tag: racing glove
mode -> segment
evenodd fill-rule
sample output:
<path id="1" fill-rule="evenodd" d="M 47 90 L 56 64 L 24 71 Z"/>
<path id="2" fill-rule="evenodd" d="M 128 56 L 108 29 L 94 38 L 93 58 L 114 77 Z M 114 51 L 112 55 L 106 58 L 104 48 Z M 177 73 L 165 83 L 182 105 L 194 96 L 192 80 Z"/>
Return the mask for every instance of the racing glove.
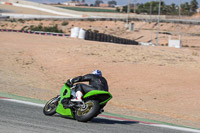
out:
<path id="1" fill-rule="evenodd" d="M 67 86 L 72 87 L 73 85 L 72 79 L 68 79 L 66 83 Z"/>

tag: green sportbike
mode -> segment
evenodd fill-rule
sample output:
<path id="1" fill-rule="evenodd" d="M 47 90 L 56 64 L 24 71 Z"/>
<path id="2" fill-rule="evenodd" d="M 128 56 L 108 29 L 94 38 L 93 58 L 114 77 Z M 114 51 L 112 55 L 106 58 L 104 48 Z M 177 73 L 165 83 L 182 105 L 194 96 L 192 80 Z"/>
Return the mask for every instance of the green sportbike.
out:
<path id="1" fill-rule="evenodd" d="M 82 99 L 84 101 L 80 102 L 71 101 L 71 99 L 76 98 L 74 89 L 75 85 L 72 87 L 71 88 L 65 84 L 64 85 L 61 90 L 61 94 L 49 100 L 45 105 L 43 109 L 43 113 L 46 115 L 51 116 L 57 113 L 63 116 L 75 119 L 76 120 L 81 122 L 85 122 L 89 121 L 93 118 L 97 116 L 102 112 L 104 107 L 107 103 L 112 97 L 112 96 L 109 92 L 100 90 L 93 90 L 85 94 Z M 69 99 L 66 103 L 63 103 L 64 100 L 62 99 L 66 98 Z"/>

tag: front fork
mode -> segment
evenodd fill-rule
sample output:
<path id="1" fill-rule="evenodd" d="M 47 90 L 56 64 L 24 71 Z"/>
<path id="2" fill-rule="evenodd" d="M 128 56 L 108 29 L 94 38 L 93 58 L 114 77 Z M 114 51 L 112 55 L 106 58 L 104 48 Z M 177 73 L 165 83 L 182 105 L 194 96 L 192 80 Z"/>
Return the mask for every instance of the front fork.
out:
<path id="1" fill-rule="evenodd" d="M 61 96 L 59 95 L 51 102 L 54 103 L 60 100 Z"/>

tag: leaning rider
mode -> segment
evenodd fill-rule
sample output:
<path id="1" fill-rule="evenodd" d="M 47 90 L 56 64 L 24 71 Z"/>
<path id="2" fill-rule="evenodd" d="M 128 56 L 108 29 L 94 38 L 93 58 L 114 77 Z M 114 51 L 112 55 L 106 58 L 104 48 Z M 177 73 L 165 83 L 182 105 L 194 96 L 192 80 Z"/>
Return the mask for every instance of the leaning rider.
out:
<path id="1" fill-rule="evenodd" d="M 81 83 L 77 84 L 76 85 L 75 87 L 76 97 L 75 99 L 71 99 L 71 101 L 80 102 L 82 102 L 82 96 L 90 91 L 95 90 L 99 90 L 108 91 L 108 85 L 106 79 L 102 76 L 102 72 L 100 70 L 96 70 L 91 73 L 92 74 L 87 74 L 83 76 L 79 76 L 75 78 L 71 79 L 68 79 L 66 83 L 68 86 L 72 87 L 74 83 L 83 82 L 88 81 L 89 83 L 89 85 Z"/>

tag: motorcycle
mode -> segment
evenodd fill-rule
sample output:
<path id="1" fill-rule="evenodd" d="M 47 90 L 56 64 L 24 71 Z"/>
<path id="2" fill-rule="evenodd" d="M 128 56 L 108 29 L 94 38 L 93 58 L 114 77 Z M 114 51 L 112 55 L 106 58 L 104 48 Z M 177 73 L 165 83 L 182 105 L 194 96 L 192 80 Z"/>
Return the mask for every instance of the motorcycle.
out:
<path id="1" fill-rule="evenodd" d="M 112 96 L 109 92 L 100 90 L 93 90 L 89 92 L 84 95 L 81 102 L 71 101 L 71 99 L 76 98 L 75 93 L 75 84 L 74 86 L 70 88 L 67 84 L 63 84 L 65 85 L 61 88 L 61 94 L 49 100 L 45 105 L 43 109 L 43 113 L 48 116 L 51 116 L 57 113 L 65 117 L 68 117 L 76 120 L 80 122 L 85 122 L 89 121 L 93 118 L 97 116 L 101 113 L 103 112 L 103 108 L 112 97 Z M 68 98 L 67 99 L 69 100 L 62 100 L 64 99 Z"/>

